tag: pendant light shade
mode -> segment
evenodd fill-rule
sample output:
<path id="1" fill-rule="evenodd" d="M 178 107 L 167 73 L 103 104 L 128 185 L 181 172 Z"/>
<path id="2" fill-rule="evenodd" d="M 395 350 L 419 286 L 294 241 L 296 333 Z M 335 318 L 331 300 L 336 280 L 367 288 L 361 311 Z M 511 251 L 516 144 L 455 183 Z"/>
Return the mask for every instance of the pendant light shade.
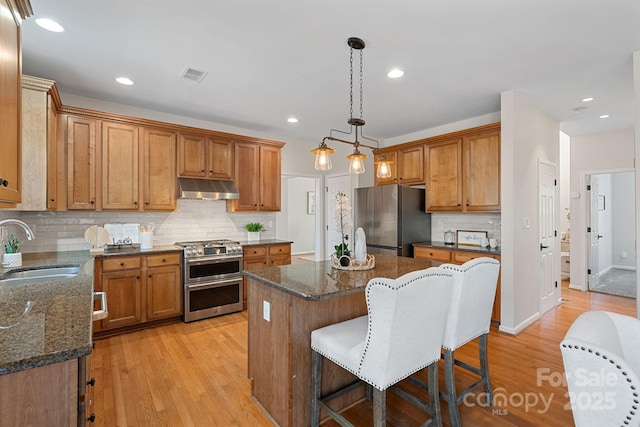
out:
<path id="1" fill-rule="evenodd" d="M 320 147 L 319 147 L 311 151 L 315 156 L 315 169 L 321 171 L 327 171 L 332 169 L 332 165 L 331 156 L 334 152 L 334 150 L 328 147 L 323 142 Z"/>
<path id="2" fill-rule="evenodd" d="M 364 158 L 365 160 L 367 156 L 359 152 L 357 146 L 354 153 L 346 157 L 350 160 L 349 169 L 349 173 L 359 174 L 363 174 L 365 171 Z"/>
<path id="3" fill-rule="evenodd" d="M 386 160 L 386 158 L 384 159 L 379 161 L 377 165 L 376 174 L 377 178 L 386 179 L 386 178 L 390 178 L 392 176 L 391 167 L 390 161 Z"/>

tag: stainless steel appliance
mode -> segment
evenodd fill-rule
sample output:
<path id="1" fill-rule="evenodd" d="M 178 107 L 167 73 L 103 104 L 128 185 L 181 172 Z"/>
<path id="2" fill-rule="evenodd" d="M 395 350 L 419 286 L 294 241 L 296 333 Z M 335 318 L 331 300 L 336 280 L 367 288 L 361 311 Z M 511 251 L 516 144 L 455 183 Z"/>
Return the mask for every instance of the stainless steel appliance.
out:
<path id="1" fill-rule="evenodd" d="M 241 245 L 237 242 L 226 240 L 178 242 L 176 244 L 184 249 L 183 279 L 184 285 L 184 310 L 183 321 L 188 322 L 243 310 L 243 254 Z"/>
<path id="2" fill-rule="evenodd" d="M 397 185 L 384 185 L 373 187 L 359 188 L 355 189 L 354 212 L 354 228 L 362 227 L 365 233 L 367 245 L 367 253 L 373 254 L 382 253 L 409 257 L 413 256 L 413 243 L 431 241 L 431 214 L 425 213 L 425 189 Z"/>

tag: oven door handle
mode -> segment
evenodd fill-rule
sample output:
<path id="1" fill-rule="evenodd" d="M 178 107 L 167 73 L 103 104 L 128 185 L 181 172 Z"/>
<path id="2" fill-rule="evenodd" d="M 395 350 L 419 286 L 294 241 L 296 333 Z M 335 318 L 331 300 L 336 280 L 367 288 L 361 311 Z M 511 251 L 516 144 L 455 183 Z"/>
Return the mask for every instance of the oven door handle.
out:
<path id="1" fill-rule="evenodd" d="M 243 256 L 241 255 L 239 256 L 212 257 L 205 257 L 185 258 L 185 265 L 205 264 L 203 263 L 212 264 L 223 263 L 233 261 L 243 261 Z"/>
<path id="2" fill-rule="evenodd" d="M 196 284 L 192 285 L 190 284 L 186 285 L 187 290 L 193 290 L 202 288 L 206 288 L 220 285 L 233 283 L 237 283 L 242 281 L 242 277 L 238 278 L 232 279 L 227 280 L 213 281 L 201 284 Z"/>

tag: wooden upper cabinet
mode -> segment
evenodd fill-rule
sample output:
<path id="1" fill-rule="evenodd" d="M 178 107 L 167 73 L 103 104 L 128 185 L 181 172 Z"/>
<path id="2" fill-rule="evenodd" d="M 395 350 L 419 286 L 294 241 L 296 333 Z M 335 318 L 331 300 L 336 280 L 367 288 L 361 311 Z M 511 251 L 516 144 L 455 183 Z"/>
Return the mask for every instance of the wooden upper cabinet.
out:
<path id="1" fill-rule="evenodd" d="M 397 154 L 397 167 L 398 183 L 407 185 L 412 184 L 420 184 L 424 183 L 424 147 L 421 145 L 406 148 L 398 151 Z"/>
<path id="2" fill-rule="evenodd" d="M 281 211 L 281 151 L 280 147 L 250 143 L 235 143 L 235 181 L 240 195 L 239 199 L 229 201 L 227 210 L 236 211 Z"/>
<path id="3" fill-rule="evenodd" d="M 207 177 L 210 178 L 226 180 L 232 180 L 233 176 L 233 163 L 234 145 L 233 141 L 229 141 L 218 139 L 209 139 L 207 142 Z"/>
<path id="4" fill-rule="evenodd" d="M 463 140 L 463 153 L 465 198 L 464 205 L 466 211 L 500 211 L 501 202 L 500 197 L 500 131 L 495 131 L 464 137 Z"/>
<path id="5" fill-rule="evenodd" d="M 254 144 L 237 143 L 235 146 L 235 183 L 238 188 L 239 194 L 239 199 L 229 201 L 232 211 L 259 211 L 259 188 L 260 182 L 259 169 L 260 151 L 258 145 Z"/>
<path id="6" fill-rule="evenodd" d="M 57 135 L 58 129 L 58 114 L 54 107 L 53 97 L 49 93 L 47 96 L 47 133 L 48 135 L 47 142 L 47 198 L 46 205 L 48 210 L 58 210 L 58 152 L 59 151 Z"/>
<path id="7" fill-rule="evenodd" d="M 67 122 L 67 209 L 96 210 L 96 131 L 97 123 L 95 119 L 76 117 L 68 117 Z"/>
<path id="8" fill-rule="evenodd" d="M 139 154 L 138 139 L 139 127 L 131 125 L 104 121 L 102 125 L 102 156 L 101 161 L 102 177 L 102 210 L 138 210 L 139 185 Z"/>
<path id="9" fill-rule="evenodd" d="M 383 185 L 396 184 L 398 180 L 397 169 L 398 162 L 397 161 L 397 151 L 385 151 L 384 152 L 386 159 L 390 162 L 391 174 L 390 178 L 377 178 L 377 171 L 378 163 L 383 157 L 378 153 L 374 153 L 374 164 L 376 169 L 374 171 L 374 185 Z"/>
<path id="10" fill-rule="evenodd" d="M 0 204 L 8 202 L 10 206 L 21 201 L 21 50 L 20 21 L 14 13 L 14 1 L 0 0 L 0 46 L 2 46 L 2 53 L 0 62 L 0 139 L 2 146 L 2 154 L 0 158 Z"/>
<path id="11" fill-rule="evenodd" d="M 180 134 L 178 140 L 178 176 L 183 177 L 205 178 L 207 175 L 206 155 L 207 143 L 207 137 L 200 135 Z"/>
<path id="12" fill-rule="evenodd" d="M 142 210 L 153 210 L 170 211 L 176 209 L 176 136 L 174 132 L 151 128 L 144 128 L 142 132 L 141 151 L 141 176 L 140 183 L 142 190 Z"/>
<path id="13" fill-rule="evenodd" d="M 264 211 L 281 211 L 281 149 L 269 146 L 259 146 L 260 156 L 260 205 L 259 210 Z"/>
<path id="14" fill-rule="evenodd" d="M 425 204 L 427 212 L 441 211 L 462 211 L 462 140 L 460 138 L 431 144 L 426 146 L 425 162 L 427 171 L 426 176 L 426 202 Z"/>

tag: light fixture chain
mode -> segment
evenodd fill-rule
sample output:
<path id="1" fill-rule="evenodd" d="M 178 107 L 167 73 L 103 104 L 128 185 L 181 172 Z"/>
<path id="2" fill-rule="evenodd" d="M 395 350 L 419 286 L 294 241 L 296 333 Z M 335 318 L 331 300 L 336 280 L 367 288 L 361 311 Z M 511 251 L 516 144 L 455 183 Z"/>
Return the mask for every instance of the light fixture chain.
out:
<path id="1" fill-rule="evenodd" d="M 348 117 L 352 118 L 353 116 L 353 47 L 351 47 L 350 50 L 350 116 Z"/>
<path id="2" fill-rule="evenodd" d="M 363 118 L 363 51 L 361 48 L 360 53 L 360 118 Z"/>

